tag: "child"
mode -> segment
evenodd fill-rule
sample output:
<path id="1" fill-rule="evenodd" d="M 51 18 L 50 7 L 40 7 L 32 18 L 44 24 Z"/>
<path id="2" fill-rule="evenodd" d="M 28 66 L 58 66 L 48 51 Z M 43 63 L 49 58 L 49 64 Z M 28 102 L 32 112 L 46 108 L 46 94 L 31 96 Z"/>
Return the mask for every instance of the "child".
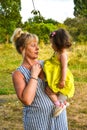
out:
<path id="1" fill-rule="evenodd" d="M 71 45 L 70 38 L 70 37 L 67 31 L 63 29 L 60 29 L 55 31 L 50 34 L 50 41 L 52 44 L 52 48 L 53 48 L 55 52 L 53 56 L 49 59 L 44 62 L 44 66 L 43 69 L 45 73 L 47 85 L 46 88 L 46 92 L 49 97 L 53 102 L 55 104 L 54 117 L 58 116 L 69 104 L 66 100 L 68 98 L 66 97 L 71 98 L 73 96 L 74 92 L 74 80 L 73 76 L 71 72 L 67 67 L 68 61 L 67 48 L 70 48 L 72 44 Z"/>

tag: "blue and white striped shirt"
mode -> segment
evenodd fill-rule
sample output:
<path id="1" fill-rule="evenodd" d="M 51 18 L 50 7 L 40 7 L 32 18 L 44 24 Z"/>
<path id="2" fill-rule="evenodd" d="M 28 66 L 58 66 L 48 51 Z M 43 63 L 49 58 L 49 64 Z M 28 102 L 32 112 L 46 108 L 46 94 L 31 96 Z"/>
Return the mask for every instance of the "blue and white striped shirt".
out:
<path id="1" fill-rule="evenodd" d="M 38 80 L 38 85 L 35 98 L 31 105 L 27 106 L 24 106 L 23 116 L 24 126 L 24 130 L 68 130 L 67 121 L 66 110 L 63 111 L 58 117 L 54 118 L 53 115 L 54 106 L 52 102 L 49 98 L 45 93 L 44 91 L 45 85 L 44 81 L 42 81 L 39 77 Z M 23 66 L 21 66 L 16 70 L 18 70 L 24 75 L 26 82 L 27 83 L 28 83 L 30 78 L 31 74 L 30 70 L 29 70 Z M 40 60 L 41 64 L 43 64 L 42 61 L 41 62 Z"/>

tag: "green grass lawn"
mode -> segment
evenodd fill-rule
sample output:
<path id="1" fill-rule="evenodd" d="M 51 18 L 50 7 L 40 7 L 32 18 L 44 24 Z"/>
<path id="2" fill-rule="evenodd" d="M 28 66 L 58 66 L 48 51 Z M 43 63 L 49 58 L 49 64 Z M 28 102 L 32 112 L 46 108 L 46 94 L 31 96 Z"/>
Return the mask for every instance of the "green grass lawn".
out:
<path id="1" fill-rule="evenodd" d="M 16 51 L 13 45 L 11 44 L 4 44 L 0 45 L 0 118 L 0 129 L 2 130 L 6 129 L 7 130 L 23 130 L 22 126 L 22 105 L 17 98 L 15 94 L 15 91 L 12 83 L 12 79 L 11 77 L 12 73 L 21 63 L 22 57 Z M 75 82 L 75 94 L 73 98 L 71 99 L 69 99 L 70 105 L 67 109 L 68 118 L 69 130 L 87 130 L 87 107 L 87 45 L 73 45 L 73 46 L 69 52 L 69 67 L 71 70 L 74 76 Z M 40 59 L 44 59 L 43 60 L 47 59 L 52 56 L 53 52 L 53 51 L 50 46 L 51 45 L 42 45 L 44 46 L 40 46 L 39 60 Z"/>
<path id="2" fill-rule="evenodd" d="M 3 94 L 11 94 L 15 93 L 13 86 L 11 77 L 12 73 L 21 63 L 22 58 L 21 55 L 18 54 L 15 49 L 13 45 L 12 44 L 8 44 L 4 45 L 5 44 L 1 45 L 0 46 L 0 95 Z M 69 64 L 70 69 L 71 69 L 75 79 L 75 82 L 83 82 L 83 83 L 87 82 L 87 70 L 86 72 L 87 68 L 87 46 L 85 45 L 78 46 L 74 45 L 72 49 L 70 50 L 69 55 L 70 55 Z M 40 47 L 39 59 L 43 59 L 44 60 L 50 57 L 53 53 L 53 51 L 49 45 L 44 46 Z"/>

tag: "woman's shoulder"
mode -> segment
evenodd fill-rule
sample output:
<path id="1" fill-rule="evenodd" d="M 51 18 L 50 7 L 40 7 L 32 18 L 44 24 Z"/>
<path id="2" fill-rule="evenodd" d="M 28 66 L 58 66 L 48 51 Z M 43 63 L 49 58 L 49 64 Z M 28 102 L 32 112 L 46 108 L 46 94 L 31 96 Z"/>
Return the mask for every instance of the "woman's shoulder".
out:
<path id="1" fill-rule="evenodd" d="M 16 80 L 18 80 L 22 78 L 23 79 L 24 78 L 23 74 L 18 70 L 16 70 L 12 72 L 12 77 L 13 81 Z"/>
<path id="2" fill-rule="evenodd" d="M 17 69 L 12 72 L 12 76 L 15 77 L 17 75 L 18 75 L 22 76 L 24 71 L 26 71 L 23 69 L 26 69 L 22 66 L 20 66 L 16 68 Z"/>

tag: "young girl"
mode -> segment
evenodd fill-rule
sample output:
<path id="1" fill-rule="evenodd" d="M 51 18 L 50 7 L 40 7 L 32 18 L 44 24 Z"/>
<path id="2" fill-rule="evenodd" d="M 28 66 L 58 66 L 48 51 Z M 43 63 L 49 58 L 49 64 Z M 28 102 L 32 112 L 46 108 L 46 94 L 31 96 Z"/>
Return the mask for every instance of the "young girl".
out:
<path id="1" fill-rule="evenodd" d="M 47 85 L 46 88 L 46 92 L 49 97 L 53 102 L 55 104 L 54 117 L 58 116 L 69 104 L 66 100 L 68 98 L 66 97 L 71 98 L 73 96 L 74 92 L 74 80 L 73 76 L 71 72 L 68 68 L 68 60 L 67 49 L 71 47 L 70 37 L 67 31 L 63 29 L 60 29 L 55 31 L 50 34 L 50 41 L 52 44 L 52 48 L 53 48 L 55 52 L 53 56 L 49 59 L 44 62 L 44 66 L 43 69 L 45 73 Z"/>

